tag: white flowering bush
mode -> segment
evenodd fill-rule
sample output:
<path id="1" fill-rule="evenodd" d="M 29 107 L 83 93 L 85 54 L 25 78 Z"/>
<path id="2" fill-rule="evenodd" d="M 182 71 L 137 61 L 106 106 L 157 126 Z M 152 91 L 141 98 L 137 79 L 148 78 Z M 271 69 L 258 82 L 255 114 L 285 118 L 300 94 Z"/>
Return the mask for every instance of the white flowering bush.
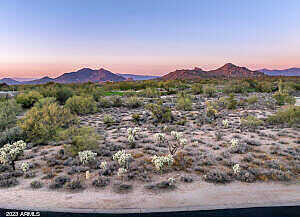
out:
<path id="1" fill-rule="evenodd" d="M 165 134 L 161 133 L 158 133 L 154 135 L 156 141 L 160 143 L 164 143 L 166 141 L 166 137 Z"/>
<path id="2" fill-rule="evenodd" d="M 139 130 L 140 132 L 140 128 L 136 127 L 134 128 L 129 128 L 127 129 L 128 137 L 128 142 L 131 144 L 135 143 L 136 139 L 136 135 L 137 137 Z"/>
<path id="3" fill-rule="evenodd" d="M 173 131 L 171 132 L 171 136 L 173 136 L 175 140 L 179 140 L 182 136 L 183 135 L 179 132 Z"/>
<path id="4" fill-rule="evenodd" d="M 26 162 L 25 162 L 21 164 L 21 169 L 25 174 L 29 169 L 29 164 Z"/>
<path id="5" fill-rule="evenodd" d="M 240 165 L 239 164 L 235 164 L 232 169 L 233 169 L 234 173 L 234 174 L 238 174 L 240 171 Z"/>
<path id="6" fill-rule="evenodd" d="M 105 161 L 101 162 L 100 167 L 102 170 L 106 170 L 107 168 L 107 163 L 108 162 Z"/>
<path id="7" fill-rule="evenodd" d="M 228 128 L 229 124 L 229 122 L 226 118 L 225 120 L 222 120 L 222 123 L 225 128 Z"/>
<path id="8" fill-rule="evenodd" d="M 132 157 L 133 156 L 129 153 L 126 153 L 125 150 L 121 150 L 119 151 L 113 155 L 113 160 L 117 161 L 120 166 L 123 167 L 128 167 L 129 161 Z"/>
<path id="9" fill-rule="evenodd" d="M 97 153 L 95 153 L 89 150 L 85 150 L 87 151 L 83 151 L 78 153 L 80 161 L 83 164 L 87 164 L 95 160 L 97 155 Z"/>
<path id="10" fill-rule="evenodd" d="M 24 141 L 20 140 L 12 144 L 7 144 L 3 146 L 0 150 L 0 163 L 6 165 L 10 163 L 15 171 L 15 161 L 17 161 L 19 156 L 21 156 L 24 152 L 25 147 L 26 149 L 26 144 Z"/>
<path id="11" fill-rule="evenodd" d="M 123 168 L 119 168 L 117 174 L 119 176 L 123 176 L 127 171 L 127 169 Z"/>
<path id="12" fill-rule="evenodd" d="M 156 169 L 158 171 L 162 172 L 164 168 L 168 166 L 169 167 L 173 165 L 174 161 L 174 159 L 172 155 L 170 154 L 166 156 L 156 156 L 156 155 L 152 157 L 152 162 Z"/>
<path id="13" fill-rule="evenodd" d="M 239 145 L 239 140 L 235 138 L 231 139 L 230 143 L 231 141 L 231 148 L 233 148 L 237 147 L 238 143 Z"/>

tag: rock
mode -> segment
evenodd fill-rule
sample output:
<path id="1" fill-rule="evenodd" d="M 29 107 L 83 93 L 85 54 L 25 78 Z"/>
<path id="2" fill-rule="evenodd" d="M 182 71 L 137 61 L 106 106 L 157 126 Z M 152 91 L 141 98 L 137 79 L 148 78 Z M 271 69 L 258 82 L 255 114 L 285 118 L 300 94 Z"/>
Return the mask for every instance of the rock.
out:
<path id="1" fill-rule="evenodd" d="M 113 185 L 113 190 L 118 193 L 125 193 L 131 190 L 132 188 L 132 184 L 117 182 L 116 181 Z"/>

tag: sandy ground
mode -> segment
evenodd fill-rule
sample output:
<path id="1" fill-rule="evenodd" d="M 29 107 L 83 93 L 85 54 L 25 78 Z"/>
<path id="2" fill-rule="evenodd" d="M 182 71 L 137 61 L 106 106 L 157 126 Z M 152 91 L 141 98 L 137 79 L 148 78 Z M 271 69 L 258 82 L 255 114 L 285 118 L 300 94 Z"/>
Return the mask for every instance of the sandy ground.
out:
<path id="1" fill-rule="evenodd" d="M 203 182 L 204 183 L 196 183 L 185 185 L 181 185 L 174 191 L 154 193 L 145 190 L 142 187 L 126 194 L 120 194 L 114 193 L 107 189 L 95 191 L 95 189 L 88 189 L 82 192 L 73 193 L 45 190 L 33 190 L 19 186 L 7 189 L 0 189 L 0 208 L 11 208 L 49 210 L 85 209 L 102 210 L 127 209 L 158 209 L 165 208 L 170 209 L 174 208 L 181 209 L 191 209 L 195 207 L 207 209 L 241 207 L 264 206 L 295 204 L 300 206 L 300 183 L 289 184 L 267 183 L 259 183 L 249 184 L 237 182 L 225 185 L 216 185 Z"/>

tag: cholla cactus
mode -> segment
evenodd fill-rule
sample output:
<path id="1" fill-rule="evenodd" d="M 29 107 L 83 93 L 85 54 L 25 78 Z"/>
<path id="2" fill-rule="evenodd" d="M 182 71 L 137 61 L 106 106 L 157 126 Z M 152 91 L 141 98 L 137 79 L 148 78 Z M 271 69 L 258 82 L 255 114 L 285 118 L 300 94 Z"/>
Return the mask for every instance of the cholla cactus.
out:
<path id="1" fill-rule="evenodd" d="M 172 155 L 170 154 L 166 156 L 156 156 L 156 155 L 152 157 L 152 162 L 154 165 L 157 171 L 158 171 L 162 172 L 163 168 L 167 166 L 169 166 L 169 167 L 174 163 L 174 159 Z"/>
<path id="2" fill-rule="evenodd" d="M 138 131 L 141 129 L 137 127 L 134 128 L 129 128 L 127 129 L 128 137 L 128 141 L 131 145 L 132 144 L 136 141 L 136 138 Z"/>
<path id="3" fill-rule="evenodd" d="M 102 170 L 106 170 L 107 168 L 107 163 L 108 162 L 105 161 L 101 162 L 100 167 Z"/>
<path id="4" fill-rule="evenodd" d="M 173 136 L 175 140 L 179 140 L 182 136 L 182 134 L 178 132 L 174 131 L 172 131 L 171 134 L 171 136 Z"/>
<path id="5" fill-rule="evenodd" d="M 127 171 L 127 169 L 123 168 L 119 168 L 117 174 L 119 176 L 123 176 Z"/>
<path id="6" fill-rule="evenodd" d="M 229 122 L 226 118 L 225 120 L 222 120 L 222 123 L 225 128 L 227 128 L 229 126 Z"/>
<path id="7" fill-rule="evenodd" d="M 161 133 L 158 133 L 154 135 L 155 139 L 159 142 L 162 143 L 166 141 L 166 137 L 165 134 Z"/>
<path id="8" fill-rule="evenodd" d="M 85 176 L 86 180 L 89 180 L 90 178 L 90 171 L 86 171 Z"/>
<path id="9" fill-rule="evenodd" d="M 82 164 L 87 164 L 92 161 L 94 161 L 96 156 L 97 156 L 97 153 L 95 153 L 89 150 L 85 150 L 87 151 L 83 151 L 78 153 L 79 157 L 80 160 Z"/>
<path id="10" fill-rule="evenodd" d="M 232 169 L 233 169 L 234 173 L 234 174 L 238 174 L 240 172 L 240 168 L 239 164 L 235 164 Z"/>
<path id="11" fill-rule="evenodd" d="M 239 143 L 238 139 L 234 138 L 231 140 L 231 147 L 234 148 L 239 144 Z"/>
<path id="12" fill-rule="evenodd" d="M 129 159 L 133 158 L 132 157 L 131 154 L 128 154 L 124 151 L 126 150 L 122 150 L 120 151 L 119 151 L 113 155 L 113 160 L 118 161 L 119 165 L 122 167 L 128 167 Z"/>
<path id="13" fill-rule="evenodd" d="M 25 174 L 29 169 L 29 164 L 25 162 L 21 164 L 21 169 Z"/>
<path id="14" fill-rule="evenodd" d="M 3 146 L 0 150 L 0 163 L 3 164 L 11 164 L 14 170 L 15 170 L 15 162 L 18 158 L 19 156 L 23 154 L 25 147 L 26 149 L 26 143 L 23 141 L 21 140 L 12 144 L 7 144 Z"/>
<path id="15" fill-rule="evenodd" d="M 179 144 L 183 147 L 187 144 L 187 140 L 183 138 L 181 139 L 179 139 Z"/>
<path id="16" fill-rule="evenodd" d="M 171 177 L 168 179 L 168 181 L 172 186 L 174 184 L 175 180 L 175 178 Z"/>

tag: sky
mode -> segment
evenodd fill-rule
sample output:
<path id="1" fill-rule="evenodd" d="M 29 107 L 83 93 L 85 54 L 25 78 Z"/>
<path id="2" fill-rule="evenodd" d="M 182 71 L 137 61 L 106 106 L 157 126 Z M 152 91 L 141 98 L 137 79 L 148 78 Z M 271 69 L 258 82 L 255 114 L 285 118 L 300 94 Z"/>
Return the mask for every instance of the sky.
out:
<path id="1" fill-rule="evenodd" d="M 138 74 L 161 75 L 177 69 L 199 67 L 205 70 L 214 69 L 229 62 L 252 69 L 266 68 L 275 69 L 280 69 L 292 67 L 300 67 L 300 0 L 143 0 L 1 0 L 0 11 L 0 77 L 18 77 L 37 78 L 45 76 L 55 77 L 63 73 L 77 70 L 84 67 L 89 67 L 94 69 L 105 68 L 115 73 L 133 73 Z"/>

